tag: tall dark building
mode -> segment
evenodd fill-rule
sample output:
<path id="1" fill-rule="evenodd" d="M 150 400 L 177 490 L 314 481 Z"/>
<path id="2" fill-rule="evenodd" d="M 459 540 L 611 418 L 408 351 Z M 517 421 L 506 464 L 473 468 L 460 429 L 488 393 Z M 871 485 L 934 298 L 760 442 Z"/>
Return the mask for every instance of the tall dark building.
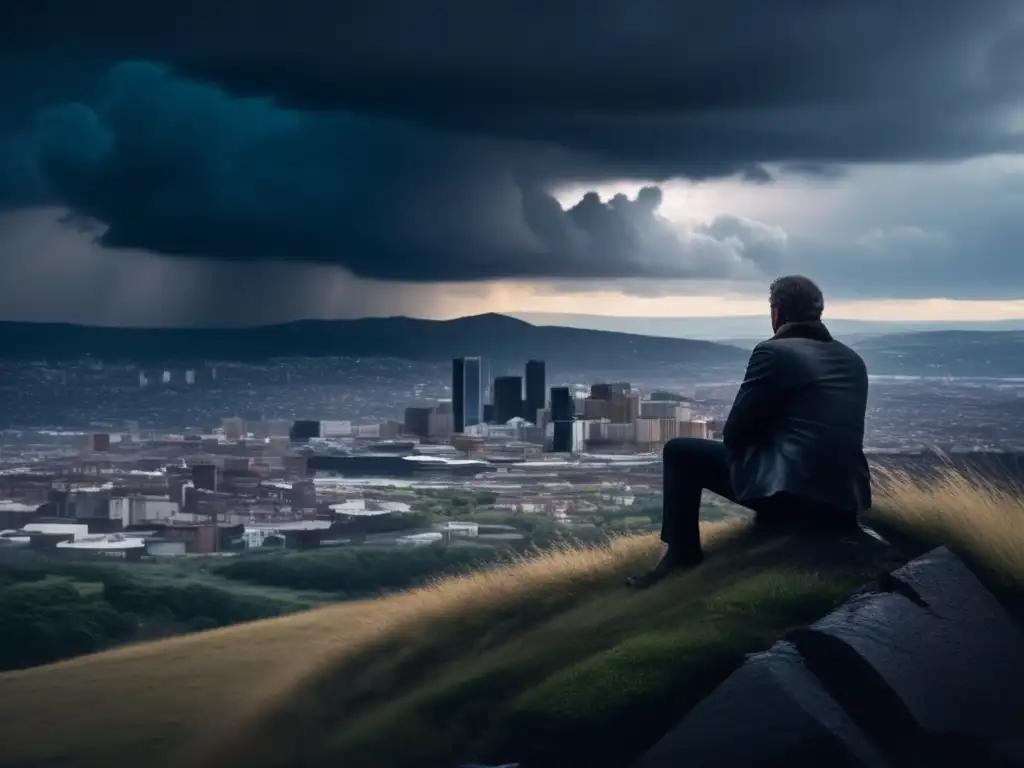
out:
<path id="1" fill-rule="evenodd" d="M 523 407 L 523 399 L 522 395 L 523 381 L 521 376 L 501 376 L 494 379 L 494 397 L 495 423 L 504 424 L 513 418 L 522 417 Z"/>
<path id="2" fill-rule="evenodd" d="M 663 401 L 683 403 L 688 402 L 692 402 L 692 399 L 678 393 L 658 390 L 651 392 L 649 398 L 652 401 Z"/>
<path id="3" fill-rule="evenodd" d="M 290 440 L 294 443 L 308 443 L 310 439 L 321 437 L 321 424 L 319 420 L 295 420 L 290 429 Z"/>
<path id="4" fill-rule="evenodd" d="M 412 406 L 406 408 L 404 414 L 404 433 L 407 435 L 414 435 L 423 438 L 429 438 L 430 418 L 436 409 L 434 406 Z"/>
<path id="5" fill-rule="evenodd" d="M 487 424 L 495 424 L 495 405 L 486 402 L 483 407 L 483 421 Z"/>
<path id="6" fill-rule="evenodd" d="M 551 420 L 553 424 L 553 434 L 552 451 L 562 453 L 572 452 L 572 434 L 574 410 L 572 398 L 568 387 L 552 387 L 550 391 L 551 401 Z"/>
<path id="7" fill-rule="evenodd" d="M 452 401 L 454 420 L 454 433 L 464 432 L 466 427 L 480 424 L 483 420 L 484 391 L 482 375 L 483 363 L 481 357 L 467 357 L 453 359 Z"/>
<path id="8" fill-rule="evenodd" d="M 618 382 L 620 383 L 606 383 L 592 384 L 590 398 L 596 399 L 610 401 L 615 394 L 629 395 L 631 390 L 631 383 Z"/>
<path id="9" fill-rule="evenodd" d="M 525 374 L 525 394 L 523 418 L 532 423 L 537 424 L 537 412 L 546 407 L 546 396 L 547 392 L 546 381 L 546 369 L 545 362 L 541 360 L 531 360 L 526 363 Z"/>
<path id="10" fill-rule="evenodd" d="M 459 433 L 464 432 L 464 373 L 465 367 L 464 362 L 464 358 L 457 358 L 453 360 L 451 391 L 452 390 L 453 431 Z"/>
<path id="11" fill-rule="evenodd" d="M 192 466 L 192 476 L 193 486 L 197 489 L 201 489 L 209 491 L 218 491 L 218 476 L 217 467 L 212 464 L 197 464 Z"/>
<path id="12" fill-rule="evenodd" d="M 559 453 L 570 453 L 572 450 L 572 439 L 573 421 L 556 421 L 553 425 L 553 429 L 552 452 Z"/>
<path id="13" fill-rule="evenodd" d="M 552 387 L 550 391 L 551 395 L 551 421 L 555 422 L 560 421 L 572 421 L 574 413 L 573 401 L 568 387 Z"/>

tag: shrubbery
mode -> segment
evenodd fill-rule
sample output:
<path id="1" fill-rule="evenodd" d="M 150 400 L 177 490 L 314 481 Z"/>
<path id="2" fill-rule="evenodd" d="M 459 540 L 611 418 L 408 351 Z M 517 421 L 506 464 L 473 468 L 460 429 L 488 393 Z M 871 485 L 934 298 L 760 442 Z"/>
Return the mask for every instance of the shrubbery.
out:
<path id="1" fill-rule="evenodd" d="M 490 547 L 474 546 L 456 546 L 446 547 L 423 546 L 410 549 L 359 549 L 259 555 L 238 558 L 216 569 L 217 575 L 262 585 L 342 593 L 352 597 L 372 594 L 382 590 L 409 588 L 422 584 L 432 578 L 455 574 L 482 567 L 501 560 L 501 552 Z"/>
<path id="2" fill-rule="evenodd" d="M 99 596 L 83 597 L 72 585 L 59 583 L 44 585 L 19 585 L 0 590 L 0 670 L 34 666 L 96 651 L 131 637 L 137 627 L 137 619 L 120 612 Z"/>
<path id="3" fill-rule="evenodd" d="M 112 580 L 105 584 L 102 596 L 107 603 L 122 612 L 141 616 L 157 614 L 165 614 L 184 624 L 200 623 L 197 629 L 229 625 L 264 618 L 282 613 L 278 602 L 259 598 L 238 596 L 220 589 L 199 585 L 176 587 L 165 586 L 155 587 L 144 586 L 125 578 Z"/>
<path id="4" fill-rule="evenodd" d="M 0 670 L 30 667 L 98 651 L 118 644 L 183 632 L 203 630 L 276 615 L 282 612 L 282 606 L 274 601 L 234 595 L 226 591 L 200 585 L 151 587 L 137 583 L 121 569 L 83 564 L 24 565 L 0 566 Z M 99 586 L 96 590 L 81 591 L 68 581 L 42 582 L 49 576 L 77 578 Z"/>

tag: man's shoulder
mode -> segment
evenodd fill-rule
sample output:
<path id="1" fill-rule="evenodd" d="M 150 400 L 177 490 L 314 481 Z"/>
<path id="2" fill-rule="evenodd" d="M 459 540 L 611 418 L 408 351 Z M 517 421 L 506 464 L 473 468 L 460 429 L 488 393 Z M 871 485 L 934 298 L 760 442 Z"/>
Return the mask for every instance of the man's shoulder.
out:
<path id="1" fill-rule="evenodd" d="M 785 337 L 783 338 L 771 338 L 761 342 L 755 346 L 753 354 L 759 354 L 763 357 L 771 357 L 784 360 L 794 358 L 829 358 L 833 360 L 842 359 L 852 366 L 864 368 L 865 364 L 859 353 L 844 343 L 835 339 L 825 342 L 799 337 Z"/>

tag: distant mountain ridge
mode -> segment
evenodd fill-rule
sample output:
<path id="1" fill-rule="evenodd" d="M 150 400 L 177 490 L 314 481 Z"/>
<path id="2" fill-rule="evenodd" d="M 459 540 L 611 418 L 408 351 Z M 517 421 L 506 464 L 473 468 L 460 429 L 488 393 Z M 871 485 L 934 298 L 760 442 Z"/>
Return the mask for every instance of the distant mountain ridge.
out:
<path id="1" fill-rule="evenodd" d="M 280 357 L 386 357 L 438 363 L 459 356 L 483 355 L 497 365 L 519 366 L 529 358 L 545 359 L 558 369 L 626 370 L 665 365 L 695 370 L 728 369 L 730 377 L 740 376 L 754 341 L 736 340 L 735 345 L 718 342 L 533 324 L 511 317 L 493 313 L 441 321 L 399 317 L 325 321 L 302 321 L 270 326 L 239 328 L 111 328 L 52 323 L 0 322 L 0 360 L 67 360 L 89 355 L 108 360 L 156 361 L 185 360 L 257 361 Z M 863 355 L 871 373 L 884 375 L 1024 377 L 1024 330 L 930 330 L 854 338 L 839 336 Z"/>
<path id="2" fill-rule="evenodd" d="M 863 339 L 851 345 L 865 358 L 871 372 L 882 374 L 932 376 L 1024 378 L 1024 331 L 938 330 L 925 332 L 894 334 Z"/>
<path id="3" fill-rule="evenodd" d="M 522 361 L 531 358 L 547 359 L 563 366 L 627 368 L 631 365 L 659 363 L 742 365 L 746 358 L 744 350 L 714 342 L 664 338 L 552 326 L 537 326 L 515 318 L 492 313 L 442 321 L 399 317 L 325 321 L 302 321 L 270 326 L 239 328 L 120 328 L 51 323 L 0 322 L 0 357 L 8 359 L 69 359 L 90 355 L 101 358 L 138 360 L 175 359 L 255 360 L 289 356 L 391 357 L 427 361 L 441 361 L 460 356 L 484 355 L 494 360 Z"/>
<path id="4" fill-rule="evenodd" d="M 769 334 L 767 311 L 764 315 L 746 316 L 698 317 L 627 317 L 563 313 L 511 313 L 515 317 L 537 325 L 552 325 L 677 338 L 701 339 L 723 343 L 740 342 L 742 346 L 749 347 Z M 894 334 L 963 330 L 980 331 L 1024 331 L 1024 319 L 985 321 L 892 321 L 826 317 L 826 322 L 834 334 L 846 341 L 858 341 L 865 338 Z"/>

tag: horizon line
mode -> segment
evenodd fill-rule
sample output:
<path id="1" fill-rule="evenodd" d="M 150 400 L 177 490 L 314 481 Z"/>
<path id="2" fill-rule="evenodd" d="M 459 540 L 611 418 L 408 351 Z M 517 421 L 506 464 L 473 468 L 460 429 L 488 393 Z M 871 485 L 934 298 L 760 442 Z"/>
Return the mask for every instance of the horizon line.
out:
<path id="1" fill-rule="evenodd" d="M 553 324 L 532 322 L 523 317 L 539 317 L 591 318 L 606 320 L 667 321 L 721 321 L 725 320 L 767 318 L 767 313 L 739 313 L 726 315 L 672 316 L 621 315 L 567 312 L 519 311 L 513 312 L 491 312 L 443 317 L 426 317 L 408 314 L 372 315 L 327 318 L 307 317 L 278 321 L 235 325 L 227 324 L 108 325 L 59 320 L 29 320 L 0 318 L 0 324 L 33 325 L 59 325 L 89 328 L 119 330 L 242 330 L 284 326 L 305 323 L 318 323 L 353 322 L 365 320 L 410 320 L 441 323 L 492 316 L 506 318 L 537 327 Z M 824 316 L 823 322 L 841 321 L 872 325 L 893 325 L 916 326 L 942 325 L 955 326 L 998 325 L 1024 321 L 1024 317 L 991 319 L 924 320 L 880 320 L 839 316 Z"/>

